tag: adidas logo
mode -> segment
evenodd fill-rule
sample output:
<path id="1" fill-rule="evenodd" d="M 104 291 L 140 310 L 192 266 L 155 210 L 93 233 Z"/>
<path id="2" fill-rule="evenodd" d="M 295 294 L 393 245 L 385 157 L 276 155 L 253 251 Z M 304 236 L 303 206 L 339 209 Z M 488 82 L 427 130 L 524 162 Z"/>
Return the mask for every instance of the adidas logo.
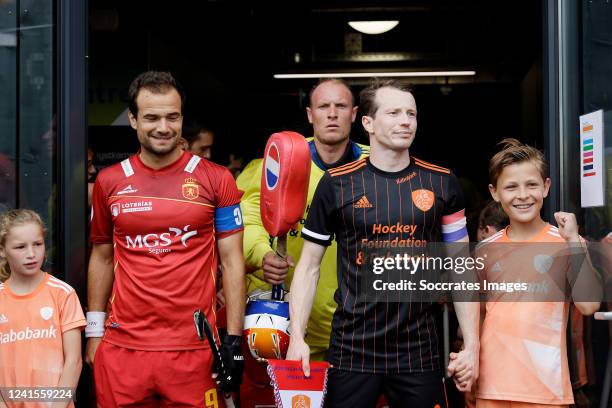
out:
<path id="1" fill-rule="evenodd" d="M 0 324 L 4 323 L 8 323 L 8 319 L 4 314 L 0 314 Z"/>
<path id="2" fill-rule="evenodd" d="M 134 193 L 138 191 L 137 189 L 133 189 L 131 185 L 131 184 L 129 185 L 120 191 L 116 193 L 118 194 L 117 195 L 127 194 L 132 193 Z"/>
<path id="3" fill-rule="evenodd" d="M 372 208 L 373 206 L 369 201 L 365 195 L 354 204 L 354 208 L 361 208 L 359 209 L 368 208 Z"/>

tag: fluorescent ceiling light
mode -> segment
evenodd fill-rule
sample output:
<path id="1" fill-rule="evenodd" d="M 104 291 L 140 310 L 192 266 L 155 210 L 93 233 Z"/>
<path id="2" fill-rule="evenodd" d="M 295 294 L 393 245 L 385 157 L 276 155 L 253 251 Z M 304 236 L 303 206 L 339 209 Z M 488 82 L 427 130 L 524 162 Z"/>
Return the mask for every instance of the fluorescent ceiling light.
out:
<path id="1" fill-rule="evenodd" d="M 387 32 L 391 30 L 399 24 L 399 20 L 388 20 L 386 21 L 352 21 L 348 22 L 349 26 L 358 31 L 365 34 L 379 34 Z"/>
<path id="2" fill-rule="evenodd" d="M 272 76 L 276 79 L 298 79 L 321 78 L 356 78 L 379 77 L 429 77 L 452 76 L 472 76 L 476 75 L 476 71 L 407 71 L 405 72 L 359 72 L 317 73 L 306 73 L 284 74 L 275 74 Z"/>

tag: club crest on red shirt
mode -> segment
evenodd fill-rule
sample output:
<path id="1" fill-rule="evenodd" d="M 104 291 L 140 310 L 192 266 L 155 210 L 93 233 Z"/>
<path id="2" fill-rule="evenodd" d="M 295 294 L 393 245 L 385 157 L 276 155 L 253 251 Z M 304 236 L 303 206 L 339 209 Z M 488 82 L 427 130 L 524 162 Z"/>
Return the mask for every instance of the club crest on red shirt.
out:
<path id="1" fill-rule="evenodd" d="M 187 199 L 192 200 L 196 199 L 199 195 L 199 186 L 196 179 L 191 178 L 187 178 L 182 186 L 182 193 L 183 197 Z"/>

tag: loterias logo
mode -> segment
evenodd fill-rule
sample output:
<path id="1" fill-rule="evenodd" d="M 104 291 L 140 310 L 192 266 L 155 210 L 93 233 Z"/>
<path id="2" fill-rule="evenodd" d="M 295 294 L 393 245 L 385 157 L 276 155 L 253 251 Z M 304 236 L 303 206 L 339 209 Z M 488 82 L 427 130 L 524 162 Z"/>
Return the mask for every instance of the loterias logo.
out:
<path id="1" fill-rule="evenodd" d="M 137 201 L 139 202 L 114 203 L 110 205 L 111 214 L 115 217 L 119 216 L 122 213 L 145 212 L 153 211 L 153 205 L 152 201 Z"/>
<path id="2" fill-rule="evenodd" d="M 113 217 L 117 217 L 120 213 L 121 212 L 121 208 L 119 203 L 115 203 L 111 205 L 111 212 L 113 216 Z"/>

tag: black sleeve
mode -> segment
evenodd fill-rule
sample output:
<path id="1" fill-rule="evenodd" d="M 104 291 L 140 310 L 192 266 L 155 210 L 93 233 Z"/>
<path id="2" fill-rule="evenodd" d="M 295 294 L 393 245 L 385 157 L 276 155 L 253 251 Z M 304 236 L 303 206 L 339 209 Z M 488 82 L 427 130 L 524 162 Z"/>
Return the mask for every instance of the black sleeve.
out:
<path id="1" fill-rule="evenodd" d="M 443 215 L 445 216 L 454 214 L 460 211 L 465 209 L 465 203 L 463 191 L 459 182 L 456 176 L 451 173 L 448 178 L 447 191 L 445 195 L 446 200 L 445 202 L 444 211 Z"/>
<path id="2" fill-rule="evenodd" d="M 321 245 L 328 246 L 331 244 L 333 237 L 333 214 L 336 208 L 336 203 L 332 177 L 326 172 L 318 184 L 309 209 L 305 224 L 301 233 L 302 237 L 307 240 Z"/>

